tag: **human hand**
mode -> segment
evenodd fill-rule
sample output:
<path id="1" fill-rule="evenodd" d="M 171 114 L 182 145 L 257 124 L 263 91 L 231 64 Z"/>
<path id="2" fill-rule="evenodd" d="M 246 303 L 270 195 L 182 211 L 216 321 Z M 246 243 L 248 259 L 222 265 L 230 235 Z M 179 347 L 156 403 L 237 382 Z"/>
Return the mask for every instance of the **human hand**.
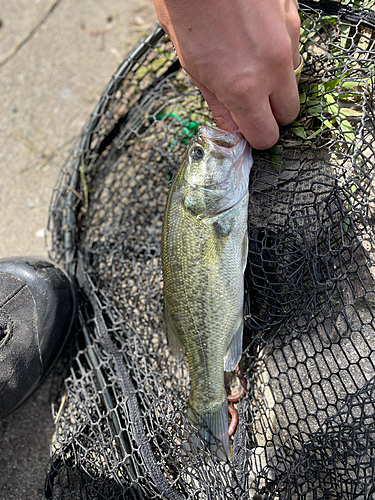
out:
<path id="1" fill-rule="evenodd" d="M 279 137 L 279 125 L 285 125 L 291 122 L 297 117 L 300 105 L 296 78 L 294 72 L 300 62 L 299 49 L 300 23 L 297 0 L 154 0 L 155 9 L 161 24 L 172 40 L 181 63 L 195 85 L 200 89 L 210 108 L 218 126 L 231 132 L 239 128 L 252 147 L 259 149 L 267 149 L 276 143 Z"/>

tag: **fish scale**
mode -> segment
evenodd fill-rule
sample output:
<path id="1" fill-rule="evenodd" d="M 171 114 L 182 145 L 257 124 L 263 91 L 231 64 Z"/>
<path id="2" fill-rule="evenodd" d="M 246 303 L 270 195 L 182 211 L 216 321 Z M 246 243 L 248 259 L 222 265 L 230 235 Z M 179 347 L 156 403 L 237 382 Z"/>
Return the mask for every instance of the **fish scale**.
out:
<path id="1" fill-rule="evenodd" d="M 187 414 L 206 446 L 220 459 L 225 460 L 228 455 L 228 423 L 227 400 L 224 385 L 224 368 L 228 371 L 233 370 L 240 360 L 242 344 L 244 283 L 243 276 L 247 255 L 248 181 L 252 160 L 250 147 L 240 133 L 229 134 L 215 127 L 204 126 L 192 140 L 170 187 L 163 224 L 162 249 L 164 288 L 164 312 L 166 332 L 172 352 L 176 355 L 186 354 L 190 370 L 191 384 Z"/>

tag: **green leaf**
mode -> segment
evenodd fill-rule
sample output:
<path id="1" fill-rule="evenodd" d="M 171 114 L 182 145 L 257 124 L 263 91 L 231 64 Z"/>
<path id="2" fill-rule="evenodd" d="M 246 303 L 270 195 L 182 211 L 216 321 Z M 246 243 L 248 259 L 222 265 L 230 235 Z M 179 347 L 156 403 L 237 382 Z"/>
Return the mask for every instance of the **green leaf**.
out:
<path id="1" fill-rule="evenodd" d="M 324 85 L 324 91 L 327 92 L 328 92 L 335 88 L 340 83 L 341 79 L 342 78 L 337 78 L 337 79 L 330 81 L 326 82 Z"/>
<path id="2" fill-rule="evenodd" d="M 343 81 L 340 86 L 342 88 L 349 88 L 349 89 L 361 86 L 362 85 L 366 85 L 366 81 Z"/>
<path id="3" fill-rule="evenodd" d="M 273 163 L 273 167 L 278 173 L 282 170 L 283 166 L 282 162 L 281 162 L 279 157 L 276 155 L 271 155 L 271 160 Z"/>
<path id="4" fill-rule="evenodd" d="M 327 15 L 328 16 L 323 16 L 321 17 L 321 21 L 325 24 L 330 24 L 334 26 L 335 25 L 338 23 L 338 19 L 336 17 L 332 17 Z"/>
<path id="5" fill-rule="evenodd" d="M 306 133 L 303 127 L 291 127 L 289 130 L 299 137 L 306 139 L 307 137 Z"/>
<path id="6" fill-rule="evenodd" d="M 328 93 L 323 96 L 323 97 L 326 102 L 330 104 L 325 108 L 326 112 L 327 110 L 331 115 L 336 116 L 339 114 L 339 105 L 338 107 L 337 100 L 332 96 L 333 95 Z"/>
<path id="7" fill-rule="evenodd" d="M 321 116 L 323 109 L 321 105 L 317 106 L 312 106 L 307 108 L 307 113 L 312 116 Z"/>
<path id="8" fill-rule="evenodd" d="M 309 106 L 313 106 L 321 104 L 321 98 L 319 99 L 313 99 L 307 98 L 307 105 Z"/>
<path id="9" fill-rule="evenodd" d="M 345 48 L 347 43 L 350 32 L 350 26 L 345 24 L 342 24 L 340 28 L 341 28 L 341 32 L 340 43 L 341 47 Z"/>
<path id="10" fill-rule="evenodd" d="M 339 114 L 339 108 L 338 104 L 333 104 L 328 106 L 327 106 L 326 110 L 333 116 L 331 117 L 337 117 Z"/>
<path id="11" fill-rule="evenodd" d="M 323 97 L 324 99 L 327 103 L 335 103 L 337 102 L 335 98 L 331 95 L 333 94 L 328 93 L 326 95 L 325 93 Z"/>
<path id="12" fill-rule="evenodd" d="M 277 146 L 275 145 L 269 150 L 271 151 L 271 155 L 270 158 L 273 163 L 273 168 L 278 172 L 280 172 L 283 167 L 283 165 L 278 155 L 277 154 Z"/>
<path id="13" fill-rule="evenodd" d="M 354 104 L 355 104 L 361 101 L 362 99 L 362 94 L 358 94 L 353 93 L 349 94 L 340 94 L 339 97 L 339 101 L 344 102 L 348 102 Z"/>
<path id="14" fill-rule="evenodd" d="M 355 138 L 353 131 L 353 128 L 348 120 L 343 120 L 340 122 L 340 126 L 343 132 L 344 132 L 345 140 L 349 142 L 354 142 L 354 138 Z"/>
<path id="15" fill-rule="evenodd" d="M 340 108 L 340 116 L 343 117 L 341 116 L 347 117 L 345 116 L 354 117 L 362 117 L 363 115 L 363 111 L 356 110 L 351 108 Z"/>
<path id="16" fill-rule="evenodd" d="M 335 128 L 335 126 L 331 123 L 332 122 L 328 120 L 324 120 L 323 123 L 327 129 L 328 128 L 331 129 L 331 130 Z"/>
<path id="17" fill-rule="evenodd" d="M 322 131 L 323 130 L 319 129 L 317 130 L 308 136 L 308 139 L 312 139 L 321 133 Z"/>

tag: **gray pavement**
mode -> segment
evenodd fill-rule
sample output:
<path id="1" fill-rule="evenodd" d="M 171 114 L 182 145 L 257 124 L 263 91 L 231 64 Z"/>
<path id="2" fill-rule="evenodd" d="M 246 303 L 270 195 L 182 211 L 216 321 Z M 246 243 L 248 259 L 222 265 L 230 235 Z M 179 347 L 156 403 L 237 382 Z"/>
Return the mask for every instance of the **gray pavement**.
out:
<path id="1" fill-rule="evenodd" d="M 105 2 L 98 0 L 13 0 L 1 2 L 0 17 L 0 138 L 0 258 L 16 255 L 47 255 L 44 242 L 50 199 L 61 167 L 69 151 L 76 143 L 82 128 L 106 84 L 118 65 L 133 46 L 151 30 L 156 19 L 151 0 L 109 0 Z M 0 500 L 33 500 L 42 498 L 46 466 L 49 458 L 49 449 L 54 428 L 49 402 L 49 379 L 21 408 L 0 422 Z M 26 38 L 41 16 L 55 4 L 54 8 L 31 36 Z M 13 50 L 20 44 L 19 51 Z"/>

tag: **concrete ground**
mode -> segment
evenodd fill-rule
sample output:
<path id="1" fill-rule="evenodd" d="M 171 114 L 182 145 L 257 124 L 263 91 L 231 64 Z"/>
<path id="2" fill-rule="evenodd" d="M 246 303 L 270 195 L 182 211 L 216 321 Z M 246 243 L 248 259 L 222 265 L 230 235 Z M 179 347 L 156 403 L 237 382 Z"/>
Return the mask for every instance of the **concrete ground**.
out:
<path id="1" fill-rule="evenodd" d="M 81 130 L 105 86 L 118 65 L 134 45 L 153 28 L 156 19 L 151 0 L 54 0 L 14 0 L 2 3 L 0 14 L 0 145 L 0 258 L 16 255 L 47 255 L 44 242 L 50 198 L 61 167 L 69 151 L 77 142 Z M 52 434 L 54 429 L 49 402 L 49 380 L 20 408 L 0 423 L 0 500 L 41 500 Z"/>

